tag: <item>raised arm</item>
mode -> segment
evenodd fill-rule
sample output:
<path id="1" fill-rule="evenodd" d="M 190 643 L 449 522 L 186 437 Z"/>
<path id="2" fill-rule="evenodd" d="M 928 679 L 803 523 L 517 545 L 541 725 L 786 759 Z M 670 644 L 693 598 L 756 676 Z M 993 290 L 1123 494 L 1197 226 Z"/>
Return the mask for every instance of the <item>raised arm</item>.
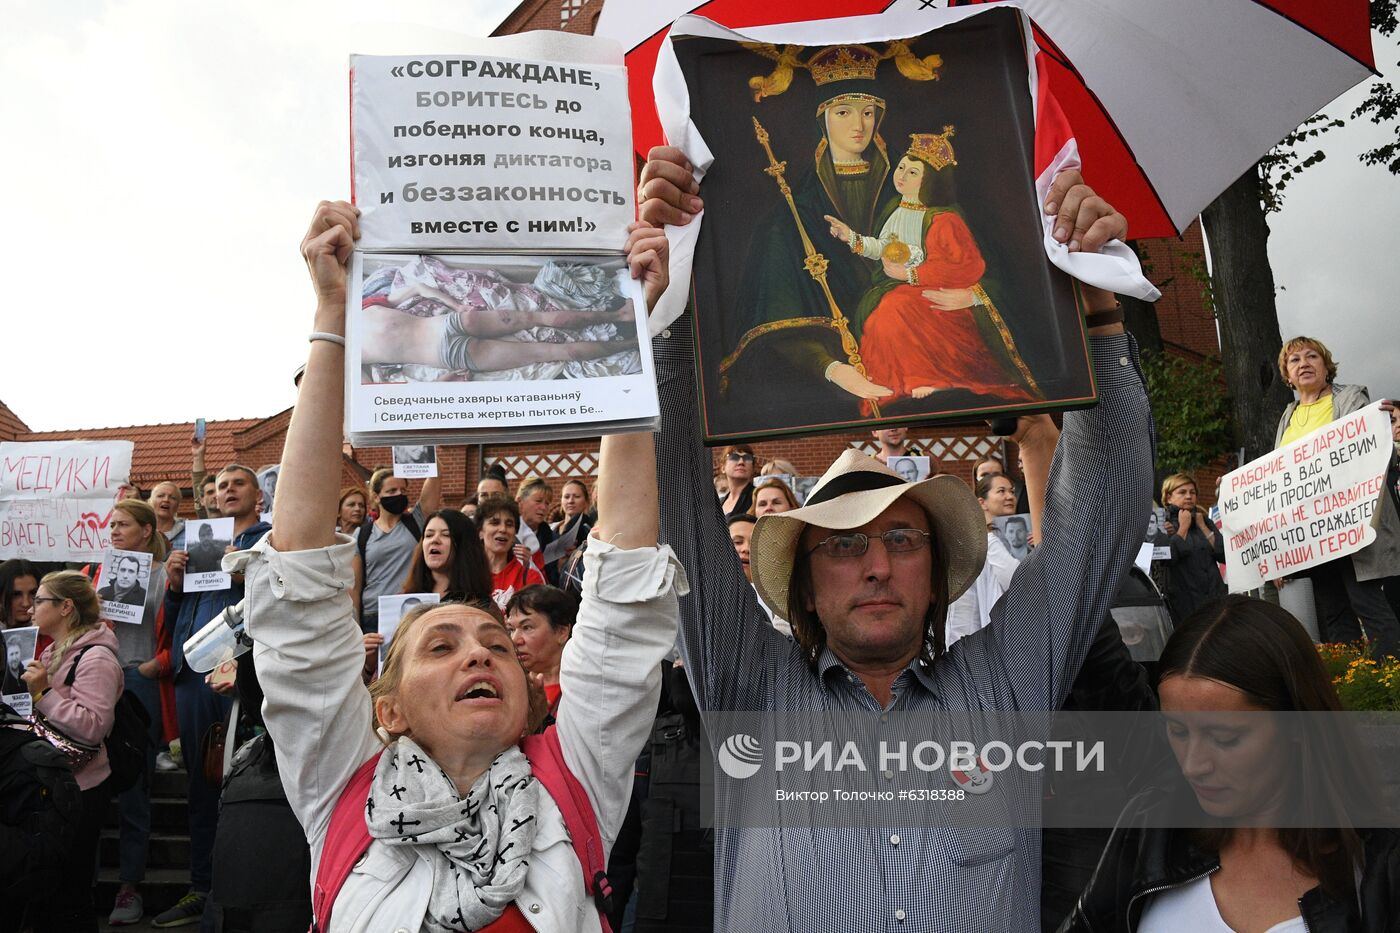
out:
<path id="1" fill-rule="evenodd" d="M 275 500 L 273 546 L 281 552 L 327 547 L 334 542 L 334 521 L 337 505 L 337 484 L 326 479 L 340 475 L 344 406 L 344 346 L 330 340 L 312 340 L 307 365 L 289 427 L 278 485 L 283 495 Z M 312 332 L 344 337 L 347 265 L 358 233 L 358 210 L 344 202 L 321 202 L 301 247 L 315 290 L 317 303 Z"/>
<path id="2" fill-rule="evenodd" d="M 439 510 L 442 504 L 442 488 L 440 475 L 425 480 L 421 489 L 418 506 L 425 517 Z"/>
<path id="3" fill-rule="evenodd" d="M 763 709 L 770 705 L 770 665 L 778 663 L 777 656 L 797 650 L 770 623 L 742 571 L 711 482 L 711 453 L 701 445 L 696 407 L 695 356 L 689 312 L 653 341 L 663 425 L 656 439 L 657 461 L 663 465 L 659 478 L 662 539 L 672 547 L 692 578 L 690 596 L 681 600 L 681 653 L 700 709 Z M 688 161 L 677 149 L 663 147 L 652 150 L 639 187 L 640 213 L 644 220 L 673 223 L 679 212 L 690 207 L 695 188 Z M 787 607 L 774 607 L 781 615 Z"/>
<path id="4" fill-rule="evenodd" d="M 1006 594 L 992 612 L 992 625 L 968 639 L 970 648 L 984 649 L 988 655 L 971 661 L 1012 673 L 1002 683 L 1011 695 L 995 697 L 999 709 L 1053 710 L 1062 702 L 1090 646 L 1140 540 L 1141 517 L 1150 505 L 1152 438 L 1150 411 L 1133 343 L 1120 324 L 1090 329 L 1091 354 L 1100 397 L 1096 407 L 1066 414 L 1063 433 L 1054 449 L 1045 501 L 1043 542 L 1018 570 Z M 1039 470 L 1037 459 L 1049 453 L 1050 437 L 1025 436 L 1022 448 L 1028 475 Z M 1088 312 L 1114 307 L 1113 295 L 1096 289 L 1085 289 Z"/>
<path id="5" fill-rule="evenodd" d="M 370 699 L 360 676 L 365 656 L 349 593 L 353 583 L 354 543 L 336 540 L 334 528 L 338 484 L 325 478 L 338 476 L 341 468 L 344 349 L 336 341 L 316 338 L 309 345 L 307 366 L 287 436 L 275 509 L 275 532 L 235 559 L 246 572 L 245 618 L 264 695 L 264 720 L 273 739 L 288 799 L 313 845 L 313 864 L 319 859 L 321 839 L 332 808 L 353 771 L 380 748 L 372 725 Z M 358 212 L 346 202 L 321 202 L 302 247 L 318 301 L 311 331 L 336 337 L 345 333 L 345 275 L 358 225 Z"/>

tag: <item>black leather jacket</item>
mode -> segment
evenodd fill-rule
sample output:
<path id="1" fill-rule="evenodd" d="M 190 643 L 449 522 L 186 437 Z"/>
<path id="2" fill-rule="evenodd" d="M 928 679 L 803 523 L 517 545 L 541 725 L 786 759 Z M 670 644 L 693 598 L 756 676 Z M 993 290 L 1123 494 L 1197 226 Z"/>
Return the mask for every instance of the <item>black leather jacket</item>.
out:
<path id="1" fill-rule="evenodd" d="M 1219 869 L 1219 857 L 1192 845 L 1186 832 L 1150 827 L 1152 811 L 1166 805 L 1166 791 L 1148 791 L 1131 801 L 1113 832 L 1096 869 L 1072 914 L 1059 926 L 1060 933 L 1131 933 L 1137 929 L 1151 894 L 1190 882 Z M 1365 847 L 1365 863 L 1356 900 L 1342 903 L 1315 887 L 1299 899 L 1300 912 L 1310 933 L 1375 933 L 1400 931 L 1400 833 L 1392 829 L 1362 830 Z"/>

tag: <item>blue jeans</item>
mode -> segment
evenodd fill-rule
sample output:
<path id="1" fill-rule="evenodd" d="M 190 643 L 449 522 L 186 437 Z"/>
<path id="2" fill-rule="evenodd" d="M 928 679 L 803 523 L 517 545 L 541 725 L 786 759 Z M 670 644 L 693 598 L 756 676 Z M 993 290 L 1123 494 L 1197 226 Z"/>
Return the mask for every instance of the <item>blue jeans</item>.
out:
<path id="1" fill-rule="evenodd" d="M 135 785 L 118 795 L 120 820 L 119 853 L 120 880 L 124 883 L 137 884 L 144 880 L 148 854 L 151 818 L 151 780 L 162 733 L 162 718 L 159 682 L 141 675 L 134 666 L 124 669 L 125 688 L 137 696 L 150 717 L 150 733 L 152 740 L 144 774 Z"/>
<path id="2" fill-rule="evenodd" d="M 231 699 L 215 693 L 204 681 L 204 675 L 183 664 L 175 679 L 176 701 L 182 752 L 188 774 L 188 809 L 191 855 L 191 889 L 206 894 L 210 891 L 212 878 L 212 854 L 217 827 L 221 786 L 207 782 L 203 772 L 202 748 L 204 737 L 215 723 L 227 723 L 232 703 Z"/>

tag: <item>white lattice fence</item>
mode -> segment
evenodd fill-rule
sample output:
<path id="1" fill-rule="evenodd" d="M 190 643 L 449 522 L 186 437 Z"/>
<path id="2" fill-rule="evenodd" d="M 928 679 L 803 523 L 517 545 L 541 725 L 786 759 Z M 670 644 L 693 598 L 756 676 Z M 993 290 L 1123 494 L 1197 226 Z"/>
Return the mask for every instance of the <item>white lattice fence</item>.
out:
<path id="1" fill-rule="evenodd" d="M 513 480 L 530 476 L 538 476 L 544 478 L 561 478 L 573 476 L 596 476 L 598 466 L 597 453 L 572 451 L 555 453 L 546 452 L 496 457 L 492 464 L 499 464 Z"/>

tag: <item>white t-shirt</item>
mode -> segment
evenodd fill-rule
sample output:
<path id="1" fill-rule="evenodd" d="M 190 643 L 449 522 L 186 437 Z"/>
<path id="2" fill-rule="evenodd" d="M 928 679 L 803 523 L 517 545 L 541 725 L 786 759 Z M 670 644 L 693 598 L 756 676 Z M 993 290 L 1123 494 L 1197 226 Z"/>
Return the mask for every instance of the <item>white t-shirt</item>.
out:
<path id="1" fill-rule="evenodd" d="M 990 610 L 1009 587 L 1011 578 L 1019 563 L 996 534 L 989 530 L 987 556 L 983 569 L 972 586 L 949 607 L 945 632 L 947 646 L 951 647 L 957 640 L 979 630 L 990 623 Z"/>
<path id="2" fill-rule="evenodd" d="M 1197 933 L 1235 933 L 1222 918 L 1215 900 L 1209 874 L 1192 882 L 1153 895 L 1145 908 L 1138 930 L 1142 933 L 1176 933 L 1187 930 Z M 1268 929 L 1265 933 L 1306 933 L 1307 927 L 1301 915 L 1276 924 Z"/>

